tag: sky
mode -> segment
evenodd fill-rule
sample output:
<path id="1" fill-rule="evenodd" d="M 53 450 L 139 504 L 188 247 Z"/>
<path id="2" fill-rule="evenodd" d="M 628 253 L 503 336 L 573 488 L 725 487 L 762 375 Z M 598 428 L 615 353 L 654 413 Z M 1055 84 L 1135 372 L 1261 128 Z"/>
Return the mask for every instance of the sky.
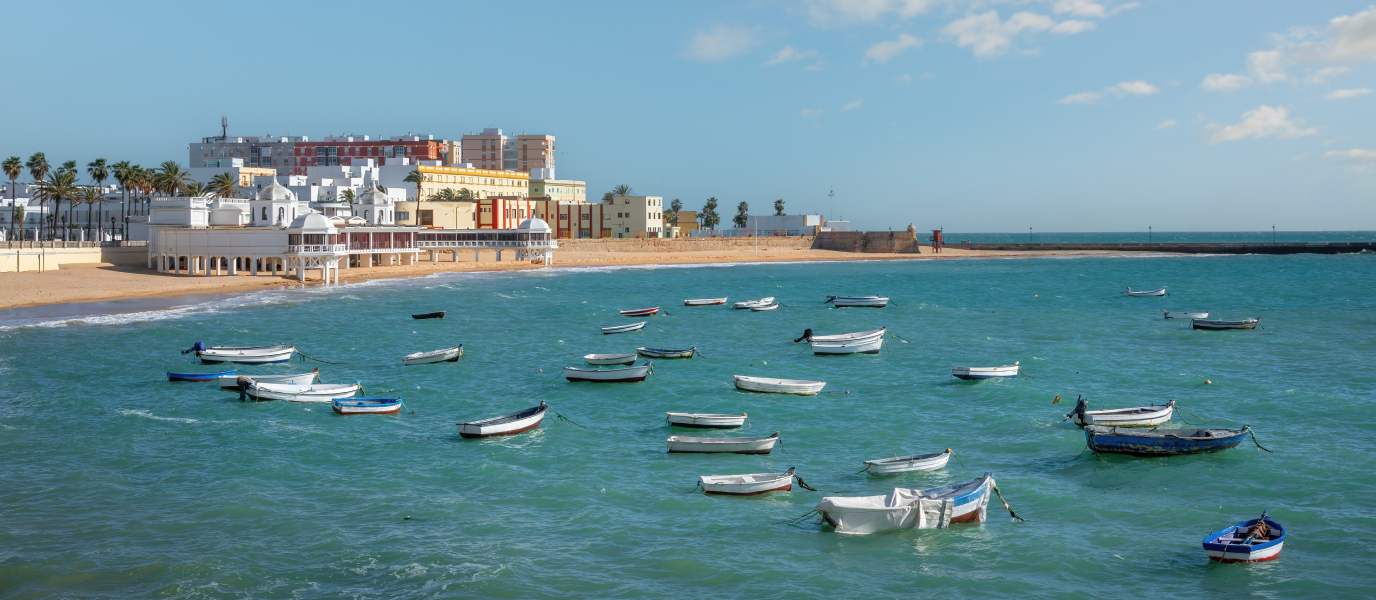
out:
<path id="1" fill-rule="evenodd" d="M 649 2 L 244 2 L 9 3 L 0 45 L 9 72 L 0 88 L 0 158 L 43 151 L 52 163 L 101 157 L 152 166 L 170 158 L 186 164 L 188 143 L 219 133 L 219 117 L 229 117 L 229 135 L 429 134 L 452 140 L 487 127 L 557 136 L 557 177 L 587 181 L 591 198 L 621 183 L 697 210 L 712 196 L 729 217 L 743 200 L 759 215 L 784 198 L 788 213 L 820 213 L 867 230 L 915 228 L 966 231 L 1164 231 L 1376 230 L 1376 4 L 1364 1 L 852 0 Z"/>

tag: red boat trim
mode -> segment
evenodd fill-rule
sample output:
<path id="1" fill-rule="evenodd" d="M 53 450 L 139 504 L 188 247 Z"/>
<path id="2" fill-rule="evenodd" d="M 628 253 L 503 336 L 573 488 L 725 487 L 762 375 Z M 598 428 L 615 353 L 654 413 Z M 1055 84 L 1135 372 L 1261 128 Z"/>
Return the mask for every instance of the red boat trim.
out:
<path id="1" fill-rule="evenodd" d="M 973 510 L 965 515 L 951 518 L 949 522 L 951 524 L 977 522 L 979 522 L 979 510 Z"/>
<path id="2" fill-rule="evenodd" d="M 1282 552 L 1278 552 L 1267 558 L 1251 559 L 1238 559 L 1218 558 L 1210 557 L 1210 561 L 1225 563 L 1263 562 L 1273 560 L 1279 558 Z"/>
<path id="3" fill-rule="evenodd" d="M 397 413 L 401 410 L 399 405 L 390 410 L 380 411 L 356 412 L 344 412 L 337 406 L 333 406 L 334 412 L 346 416 L 350 415 L 371 414 L 388 414 Z"/>
<path id="4" fill-rule="evenodd" d="M 704 493 L 710 495 L 725 495 L 748 496 L 761 494 L 774 491 L 791 491 L 791 480 L 789 483 L 784 485 L 784 486 L 756 492 L 741 493 L 710 491 L 704 490 Z"/>

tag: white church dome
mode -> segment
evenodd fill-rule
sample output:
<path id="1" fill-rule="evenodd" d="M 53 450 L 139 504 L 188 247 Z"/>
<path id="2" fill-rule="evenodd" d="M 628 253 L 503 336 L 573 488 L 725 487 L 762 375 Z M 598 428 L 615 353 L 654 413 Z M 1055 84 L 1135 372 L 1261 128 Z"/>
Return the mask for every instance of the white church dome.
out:
<path id="1" fill-rule="evenodd" d="M 518 226 L 517 230 L 529 230 L 535 232 L 552 232 L 552 228 L 543 220 L 536 217 L 532 217 L 521 222 Z"/>
<path id="2" fill-rule="evenodd" d="M 296 194 L 286 187 L 281 185 L 273 176 L 271 183 L 266 187 L 259 191 L 256 197 L 257 200 L 278 201 L 297 201 Z"/>

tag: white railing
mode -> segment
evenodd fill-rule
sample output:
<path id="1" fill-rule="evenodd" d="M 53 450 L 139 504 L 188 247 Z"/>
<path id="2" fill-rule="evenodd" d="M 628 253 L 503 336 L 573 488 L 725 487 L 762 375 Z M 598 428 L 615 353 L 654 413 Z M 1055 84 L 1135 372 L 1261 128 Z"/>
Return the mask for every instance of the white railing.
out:
<path id="1" fill-rule="evenodd" d="M 416 247 L 421 248 L 490 248 L 505 247 L 528 248 L 545 248 L 554 249 L 558 247 L 556 240 L 542 240 L 540 241 L 416 241 Z"/>
<path id="2" fill-rule="evenodd" d="M 332 253 L 340 253 L 346 251 L 346 245 L 342 244 L 304 244 L 300 245 L 288 245 L 288 254 Z"/>

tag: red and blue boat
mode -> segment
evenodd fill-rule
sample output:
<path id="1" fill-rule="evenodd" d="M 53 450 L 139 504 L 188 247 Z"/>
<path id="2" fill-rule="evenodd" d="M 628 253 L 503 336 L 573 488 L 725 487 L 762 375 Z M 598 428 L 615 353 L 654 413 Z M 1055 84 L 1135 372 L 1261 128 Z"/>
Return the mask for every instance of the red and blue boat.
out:
<path id="1" fill-rule="evenodd" d="M 1213 428 L 1197 429 L 1131 429 L 1092 425 L 1084 428 L 1087 444 L 1092 451 L 1103 453 L 1126 454 L 1140 456 L 1159 456 L 1206 453 L 1234 448 L 1251 434 L 1250 426 L 1245 425 L 1240 429 Z"/>
<path id="2" fill-rule="evenodd" d="M 169 381 L 207 382 L 214 381 L 223 376 L 230 376 L 235 375 L 236 370 L 230 370 L 226 371 L 205 373 L 190 373 L 166 372 Z"/>
<path id="3" fill-rule="evenodd" d="M 1286 533 L 1284 527 L 1269 518 L 1264 511 L 1261 517 L 1240 523 L 1209 534 L 1203 541 L 1202 546 L 1210 560 L 1228 563 L 1241 562 L 1258 562 L 1272 560 L 1278 558 L 1282 550 Z"/>

